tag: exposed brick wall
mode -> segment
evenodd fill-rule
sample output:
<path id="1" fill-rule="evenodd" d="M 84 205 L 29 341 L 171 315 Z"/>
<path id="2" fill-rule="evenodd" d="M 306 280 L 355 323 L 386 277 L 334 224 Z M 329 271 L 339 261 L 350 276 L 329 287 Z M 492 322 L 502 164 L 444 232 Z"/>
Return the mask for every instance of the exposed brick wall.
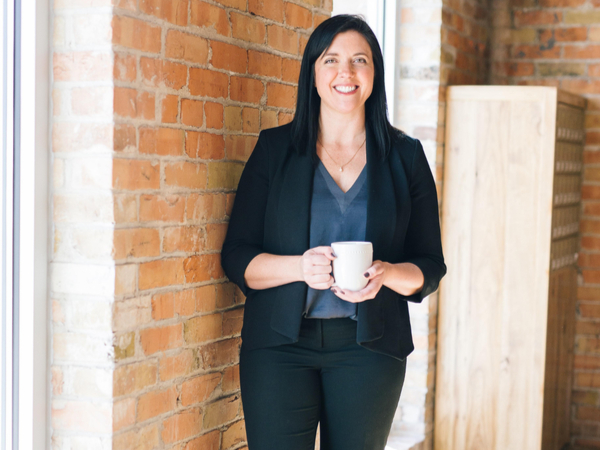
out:
<path id="1" fill-rule="evenodd" d="M 409 135 L 421 140 L 429 162 L 434 170 L 438 163 L 436 138 L 438 130 L 438 121 L 440 82 L 440 60 L 442 1 L 426 1 L 402 0 L 399 4 L 400 20 L 398 42 L 399 63 L 396 71 L 399 75 L 396 80 L 396 105 L 392 123 Z M 420 304 L 409 304 L 415 351 L 408 357 L 406 377 L 400 401 L 397 418 L 394 422 L 391 434 L 392 444 L 396 441 L 413 444 L 410 450 L 423 450 L 432 448 L 435 368 L 435 355 L 437 307 L 437 294 L 433 294 Z"/>
<path id="2" fill-rule="evenodd" d="M 593 0 L 523 0 L 510 2 L 493 0 L 494 33 L 492 58 L 493 70 L 492 82 L 496 84 L 552 85 L 588 98 L 588 109 L 586 113 L 586 129 L 587 137 L 584 154 L 585 170 L 582 191 L 583 206 L 580 225 L 581 237 L 580 270 L 576 330 L 574 380 L 572 395 L 572 442 L 575 449 L 600 448 L 600 352 L 597 344 L 600 331 L 600 261 L 597 254 L 600 249 L 600 186 L 600 2 Z"/>
<path id="3" fill-rule="evenodd" d="M 106 450 L 111 448 L 109 437 L 113 427 L 112 380 L 112 308 L 115 292 L 115 264 L 112 257 L 113 203 L 111 170 L 113 142 L 111 20 L 110 1 L 98 0 L 91 2 L 57 0 L 54 4 L 53 22 L 52 119 L 52 230 L 53 242 L 50 267 L 51 335 L 51 448 L 56 449 L 77 449 L 92 448 Z"/>
<path id="4" fill-rule="evenodd" d="M 174 0 L 170 1 L 148 0 L 85 0 L 64 3 L 56 0 L 54 10 L 53 152 L 54 181 L 53 330 L 53 396 L 52 435 L 55 449 L 95 448 L 108 449 L 245 449 L 237 363 L 244 298 L 222 273 L 219 254 L 240 173 L 261 130 L 292 120 L 301 55 L 311 30 L 331 13 L 331 0 Z"/>
<path id="5" fill-rule="evenodd" d="M 421 140 L 436 180 L 439 201 L 442 208 L 444 138 L 445 128 L 445 104 L 446 86 L 456 84 L 485 84 L 489 76 L 488 60 L 489 16 L 486 0 L 440 0 L 430 1 L 400 0 L 399 73 L 394 124 L 410 135 Z M 409 305 L 416 349 L 414 353 L 409 356 L 406 381 L 400 403 L 400 421 L 392 431 L 406 439 L 410 436 L 418 442 L 411 450 L 427 450 L 432 448 L 435 387 L 438 297 L 436 292 L 420 305 Z"/>

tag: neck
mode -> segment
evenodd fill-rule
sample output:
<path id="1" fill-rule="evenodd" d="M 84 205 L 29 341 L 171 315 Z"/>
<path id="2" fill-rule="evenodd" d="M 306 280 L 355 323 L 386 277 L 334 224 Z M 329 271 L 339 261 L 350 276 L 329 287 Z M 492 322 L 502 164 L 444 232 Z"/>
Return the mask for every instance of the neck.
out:
<path id="1" fill-rule="evenodd" d="M 319 132 L 320 136 L 320 140 L 324 145 L 335 146 L 342 146 L 351 145 L 359 140 L 364 139 L 365 127 L 365 112 L 364 107 L 358 111 L 348 114 L 343 114 L 327 109 L 323 104 L 321 105 L 319 122 L 320 128 Z"/>

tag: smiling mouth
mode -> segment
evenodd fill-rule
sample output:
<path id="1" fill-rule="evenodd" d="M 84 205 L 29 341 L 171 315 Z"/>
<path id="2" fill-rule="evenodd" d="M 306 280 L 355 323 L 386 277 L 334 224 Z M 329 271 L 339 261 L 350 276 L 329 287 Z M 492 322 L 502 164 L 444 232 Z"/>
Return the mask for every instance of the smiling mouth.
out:
<path id="1" fill-rule="evenodd" d="M 358 86 L 335 86 L 334 89 L 339 92 L 342 93 L 346 94 L 349 93 L 356 91 L 358 88 Z"/>

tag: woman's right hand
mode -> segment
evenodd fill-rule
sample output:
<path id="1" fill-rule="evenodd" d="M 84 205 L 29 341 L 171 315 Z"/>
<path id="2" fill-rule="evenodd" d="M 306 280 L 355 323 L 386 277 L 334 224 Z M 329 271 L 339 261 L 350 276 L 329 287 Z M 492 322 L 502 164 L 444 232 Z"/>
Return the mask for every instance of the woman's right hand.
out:
<path id="1" fill-rule="evenodd" d="M 330 246 L 320 246 L 306 251 L 300 258 L 300 268 L 303 281 L 307 283 L 309 287 L 319 290 L 329 289 L 333 285 L 334 281 L 332 274 L 332 266 L 331 262 L 336 258 Z"/>

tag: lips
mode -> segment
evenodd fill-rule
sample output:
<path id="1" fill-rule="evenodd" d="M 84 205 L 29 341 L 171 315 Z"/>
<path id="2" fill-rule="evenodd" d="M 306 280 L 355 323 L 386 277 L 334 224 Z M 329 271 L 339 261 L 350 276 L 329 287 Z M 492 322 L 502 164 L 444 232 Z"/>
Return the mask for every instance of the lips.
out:
<path id="1" fill-rule="evenodd" d="M 357 90 L 359 86 L 353 85 L 350 86 L 348 85 L 344 86 L 335 86 L 334 89 L 339 92 L 345 94 L 351 93 Z"/>

